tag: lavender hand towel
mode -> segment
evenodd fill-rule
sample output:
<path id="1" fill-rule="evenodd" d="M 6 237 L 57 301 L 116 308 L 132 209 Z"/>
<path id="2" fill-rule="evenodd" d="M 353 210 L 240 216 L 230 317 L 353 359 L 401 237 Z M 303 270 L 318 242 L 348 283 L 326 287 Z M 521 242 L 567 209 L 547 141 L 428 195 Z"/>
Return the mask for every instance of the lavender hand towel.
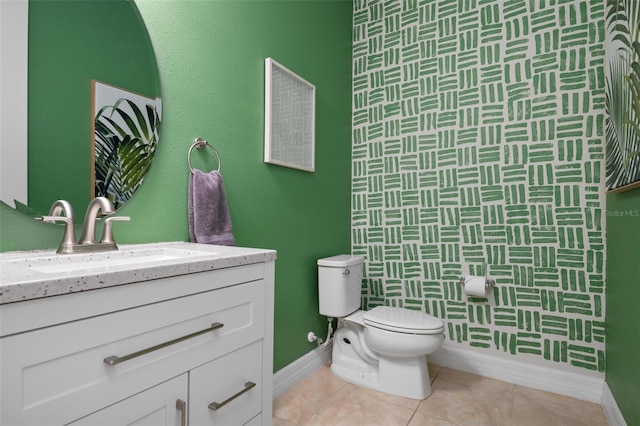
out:
<path id="1" fill-rule="evenodd" d="M 188 207 L 190 242 L 234 246 L 235 242 L 232 232 L 232 225 L 222 178 L 218 170 L 206 173 L 196 169 L 190 174 L 189 181 Z"/>

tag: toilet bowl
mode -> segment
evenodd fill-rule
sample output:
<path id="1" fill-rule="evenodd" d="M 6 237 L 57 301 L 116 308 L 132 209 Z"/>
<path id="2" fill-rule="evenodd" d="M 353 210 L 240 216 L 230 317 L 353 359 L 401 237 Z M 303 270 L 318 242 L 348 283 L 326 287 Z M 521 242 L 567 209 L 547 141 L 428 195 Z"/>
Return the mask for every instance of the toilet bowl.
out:
<path id="1" fill-rule="evenodd" d="M 352 383 L 369 387 L 387 393 L 415 399 L 423 399 L 431 395 L 431 389 L 426 356 L 441 347 L 444 339 L 444 323 L 439 319 L 420 311 L 386 306 L 375 307 L 369 311 L 360 310 L 360 293 L 363 258 L 357 256 L 342 255 L 318 260 L 319 275 L 320 314 L 338 318 L 338 326 L 334 335 L 331 370 L 337 376 Z"/>
<path id="2" fill-rule="evenodd" d="M 431 389 L 426 356 L 440 348 L 444 339 L 444 324 L 438 319 L 429 315 L 405 309 L 389 307 L 377 307 L 369 311 L 359 311 L 339 320 L 338 328 L 334 336 L 331 371 L 337 376 L 352 383 L 369 387 L 387 393 L 415 399 L 423 399 L 431 395 Z M 403 329 L 398 323 L 380 320 L 388 314 L 393 314 L 396 319 L 405 319 L 405 325 L 412 325 Z M 410 321 L 416 319 L 420 313 L 424 323 Z"/>
<path id="3" fill-rule="evenodd" d="M 363 316 L 365 326 L 365 341 L 374 352 L 389 356 L 398 356 L 407 357 L 424 355 L 432 353 L 442 345 L 444 337 L 444 323 L 439 319 L 421 312 L 398 308 L 381 306 L 367 312 Z"/>

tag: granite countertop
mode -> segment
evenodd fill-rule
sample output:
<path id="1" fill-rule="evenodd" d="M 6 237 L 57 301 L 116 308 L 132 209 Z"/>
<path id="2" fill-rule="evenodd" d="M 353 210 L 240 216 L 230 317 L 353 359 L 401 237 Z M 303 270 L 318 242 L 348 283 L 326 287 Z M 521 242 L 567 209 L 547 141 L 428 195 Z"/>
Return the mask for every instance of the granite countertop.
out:
<path id="1" fill-rule="evenodd" d="M 199 244 L 179 242 L 121 245 L 119 251 L 85 254 L 57 255 L 54 250 L 0 253 L 0 304 L 24 301 L 38 298 L 71 293 L 200 272 L 275 260 L 277 253 L 273 250 Z"/>

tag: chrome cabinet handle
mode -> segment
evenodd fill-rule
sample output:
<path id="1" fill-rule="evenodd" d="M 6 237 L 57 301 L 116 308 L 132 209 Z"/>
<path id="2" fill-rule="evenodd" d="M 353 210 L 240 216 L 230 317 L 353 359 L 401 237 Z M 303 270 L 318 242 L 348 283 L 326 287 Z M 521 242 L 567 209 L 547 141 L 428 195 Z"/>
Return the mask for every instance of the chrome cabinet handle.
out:
<path id="1" fill-rule="evenodd" d="M 213 411 L 215 411 L 221 408 L 230 402 L 237 398 L 251 389 L 256 386 L 256 384 L 250 381 L 249 381 L 245 383 L 245 388 L 239 392 L 224 401 L 220 403 L 216 402 L 211 402 L 207 407 Z"/>
<path id="2" fill-rule="evenodd" d="M 208 328 L 183 336 L 157 345 L 126 355 L 120 357 L 115 355 L 108 357 L 103 360 L 107 365 L 113 366 L 132 359 L 149 353 L 172 345 L 203 334 L 210 332 L 223 327 L 225 324 L 215 322 Z"/>
<path id="3" fill-rule="evenodd" d="M 186 426 L 186 402 L 180 399 L 177 399 L 176 404 L 176 408 L 181 414 L 180 426 Z"/>

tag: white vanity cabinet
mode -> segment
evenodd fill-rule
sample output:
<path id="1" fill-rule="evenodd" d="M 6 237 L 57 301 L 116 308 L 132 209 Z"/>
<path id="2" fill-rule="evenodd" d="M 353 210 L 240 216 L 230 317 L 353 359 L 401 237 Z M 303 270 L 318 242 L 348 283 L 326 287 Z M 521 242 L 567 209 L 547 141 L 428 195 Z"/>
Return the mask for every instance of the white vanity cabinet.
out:
<path id="1" fill-rule="evenodd" d="M 220 425 L 271 424 L 272 414 L 274 260 L 132 283 L 105 288 L 0 305 L 0 424 L 13 426 L 26 425 Z"/>

